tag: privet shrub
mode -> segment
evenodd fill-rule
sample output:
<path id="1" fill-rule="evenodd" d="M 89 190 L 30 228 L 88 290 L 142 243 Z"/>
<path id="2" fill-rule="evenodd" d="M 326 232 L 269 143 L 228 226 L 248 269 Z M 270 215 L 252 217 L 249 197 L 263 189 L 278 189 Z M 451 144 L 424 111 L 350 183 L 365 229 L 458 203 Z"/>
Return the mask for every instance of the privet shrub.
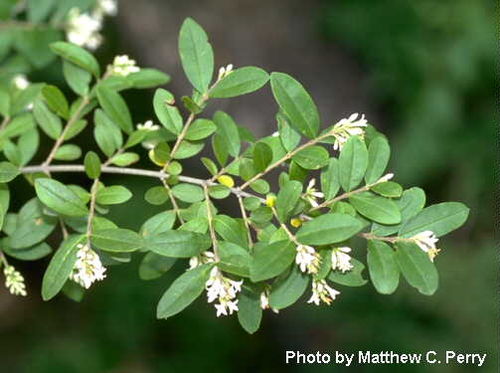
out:
<path id="1" fill-rule="evenodd" d="M 0 215 L 3 223 L 0 255 L 8 289 L 19 296 L 27 293 L 22 275 L 10 263 L 10 259 L 35 260 L 51 256 L 42 283 L 42 299 L 49 300 L 61 292 L 76 300 L 95 282 L 112 275 L 112 266 L 129 263 L 133 254 L 142 257 L 138 275 L 145 280 L 156 279 L 175 265 L 185 269 L 166 289 L 157 306 L 157 318 L 166 319 L 182 311 L 204 292 L 216 309 L 216 316 L 236 313 L 241 324 L 250 334 L 258 329 L 265 308 L 276 312 L 290 306 L 307 292 L 308 303 L 329 305 L 339 296 L 341 288 L 364 286 L 369 280 L 380 294 L 391 294 L 397 289 L 401 276 L 422 294 L 432 295 L 438 287 L 438 275 L 434 262 L 437 239 L 464 224 L 469 210 L 459 202 L 447 202 L 426 206 L 425 192 L 416 186 L 405 190 L 386 170 L 390 154 L 389 141 L 372 127 L 362 115 L 355 114 L 325 127 L 313 100 L 301 83 L 283 72 L 268 73 L 259 67 L 222 67 L 214 78 L 214 52 L 203 29 L 193 19 L 187 19 L 179 32 L 179 55 L 184 70 L 194 92 L 177 100 L 168 90 L 157 88 L 152 104 L 156 118 L 135 126 L 129 108 L 119 92 L 128 89 L 149 88 L 167 83 L 170 77 L 156 70 L 139 68 L 126 56 L 119 56 L 103 70 L 91 53 L 76 45 L 60 41 L 50 44 L 51 50 L 63 60 L 64 79 L 77 97 L 67 98 L 57 87 L 46 84 L 12 84 L 0 91 L 1 145 L 6 161 L 0 162 Z M 268 82 L 277 104 L 276 133 L 258 140 L 227 113 L 218 110 L 210 119 L 202 114 L 212 98 L 226 99 L 268 88 Z M 107 172 L 156 179 L 158 185 L 146 191 L 144 204 L 162 205 L 164 211 L 147 219 L 138 232 L 119 227 L 105 216 L 110 208 L 133 197 L 125 185 L 104 185 L 99 178 Z M 18 177 L 33 185 L 33 196 L 17 213 L 9 211 L 9 182 Z M 209 176 L 191 175 L 183 169 L 183 161 L 200 153 L 205 146 L 211 147 L 213 156 L 200 159 Z M 90 189 L 56 180 L 59 172 L 85 173 L 92 181 Z M 70 142 L 88 125 L 93 129 L 95 147 L 85 150 Z M 47 136 L 53 140 L 53 147 L 40 164 L 29 163 L 38 152 L 39 136 Z M 231 216 L 218 209 L 218 200 L 233 198 L 239 206 L 239 214 Z M 148 170 L 130 167 L 142 157 L 148 157 L 152 165 Z M 56 252 L 44 241 L 51 235 L 63 237 Z"/>

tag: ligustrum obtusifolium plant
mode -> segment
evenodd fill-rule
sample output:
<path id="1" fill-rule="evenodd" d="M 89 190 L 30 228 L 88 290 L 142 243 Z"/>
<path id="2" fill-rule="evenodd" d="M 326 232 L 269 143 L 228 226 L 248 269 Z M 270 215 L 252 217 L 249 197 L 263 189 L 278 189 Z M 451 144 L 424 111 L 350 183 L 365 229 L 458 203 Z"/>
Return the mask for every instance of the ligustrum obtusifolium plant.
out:
<path id="1" fill-rule="evenodd" d="M 4 115 L 0 134 L 3 153 L 8 161 L 0 162 L 0 202 L 4 236 L 1 242 L 1 258 L 7 286 L 12 294 L 27 295 L 23 277 L 6 259 L 33 260 L 52 255 L 42 282 L 42 299 L 49 300 L 60 292 L 79 300 L 86 288 L 112 274 L 111 266 L 130 262 L 132 254 L 142 256 L 138 274 L 145 280 L 156 279 L 175 265 L 184 270 L 166 289 L 157 306 L 157 318 L 166 319 L 182 311 L 204 292 L 216 309 L 216 316 L 236 314 L 243 328 L 251 333 L 258 329 L 264 309 L 279 311 L 294 304 L 306 292 L 309 303 L 330 305 L 341 292 L 336 288 L 361 286 L 368 283 L 364 261 L 368 267 L 369 278 L 378 293 L 389 294 L 397 290 L 400 274 L 422 294 L 432 295 L 438 287 L 438 274 L 434 262 L 437 239 L 464 224 L 469 211 L 462 203 L 446 202 L 425 207 L 425 192 L 416 186 L 405 190 L 386 171 L 390 153 L 388 141 L 357 113 L 324 128 L 314 101 L 302 85 L 291 76 L 278 72 L 269 73 L 258 67 L 221 68 L 214 80 L 214 54 L 205 32 L 195 21 L 187 18 L 179 33 L 179 52 L 183 68 L 194 92 L 176 101 L 171 93 L 161 88 L 155 91 L 153 106 L 157 118 L 134 127 L 130 111 L 119 91 L 132 88 L 147 88 L 165 83 L 169 78 L 158 70 L 140 69 L 126 55 L 115 59 L 103 72 L 92 54 L 73 44 L 58 41 L 50 47 L 63 61 L 66 81 L 77 96 L 71 103 L 57 87 L 43 84 L 31 105 L 23 99 L 23 90 L 13 87 L 2 95 L 0 112 Z M 202 117 L 211 98 L 231 98 L 259 90 L 269 83 L 278 107 L 276 133 L 258 140 L 226 112 L 216 111 L 212 118 Z M 138 232 L 119 227 L 105 216 L 111 205 L 125 203 L 133 194 L 123 185 L 103 185 L 101 174 L 118 174 L 157 179 L 157 185 L 145 192 L 145 202 L 164 207 L 164 211 L 147 219 Z M 20 176 L 33 185 L 35 196 L 16 213 L 9 212 L 9 182 Z M 182 162 L 200 153 L 205 146 L 212 148 L 213 157 L 200 158 L 209 177 L 195 177 L 184 172 Z M 90 189 L 57 181 L 58 172 L 84 172 L 92 182 Z M 97 148 L 83 151 L 70 141 L 86 127 L 91 126 Z M 52 149 L 41 164 L 29 164 L 38 151 L 39 135 L 54 139 Z M 233 197 L 240 209 L 236 217 L 217 209 L 218 201 Z M 57 230 L 62 231 L 62 241 L 54 254 L 45 240 Z M 140 158 L 146 147 L 151 169 L 129 167 Z M 179 102 L 189 114 L 182 118 Z M 271 189 L 270 177 L 278 178 Z"/>

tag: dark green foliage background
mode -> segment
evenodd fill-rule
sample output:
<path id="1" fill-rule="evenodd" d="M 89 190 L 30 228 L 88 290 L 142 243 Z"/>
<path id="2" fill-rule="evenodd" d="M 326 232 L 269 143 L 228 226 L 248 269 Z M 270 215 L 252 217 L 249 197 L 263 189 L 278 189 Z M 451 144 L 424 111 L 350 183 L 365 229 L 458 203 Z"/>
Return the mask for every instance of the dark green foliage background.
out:
<path id="1" fill-rule="evenodd" d="M 493 124 L 495 47 L 492 14 L 495 10 L 493 2 L 464 0 L 452 1 L 329 0 L 316 5 L 317 37 L 327 47 L 338 43 L 359 62 L 368 75 L 372 100 L 384 115 L 384 131 L 392 142 L 392 167 L 404 185 L 419 184 L 427 190 L 429 203 L 445 200 L 461 200 L 471 207 L 471 217 L 467 225 L 439 245 L 443 250 L 437 261 L 441 279 L 440 290 L 432 297 L 424 297 L 405 285 L 390 297 L 377 294 L 371 286 L 354 290 L 346 289 L 332 307 L 296 306 L 277 315 L 267 312 L 261 330 L 250 337 L 239 326 L 235 317 L 217 320 L 212 307 L 201 299 L 183 313 L 167 321 L 155 320 L 154 311 L 158 299 L 173 277 L 173 272 L 154 282 L 141 282 L 136 274 L 137 262 L 111 269 L 108 279 L 94 288 L 80 305 L 61 297 L 45 304 L 36 295 L 25 299 L 10 297 L 4 289 L 0 289 L 0 371 L 23 372 L 99 372 L 258 371 L 266 372 L 286 370 L 298 371 L 419 372 L 493 372 L 497 364 L 496 357 L 497 262 L 492 238 L 494 134 Z M 284 366 L 285 350 L 332 352 L 336 350 L 355 352 L 360 350 L 409 352 L 435 350 L 440 353 L 446 350 L 489 353 L 486 366 L 480 369 L 463 366 L 367 366 L 348 369 L 332 366 Z M 159 210 L 145 204 L 140 197 L 152 183 L 145 185 L 143 180 L 128 178 L 126 182 L 136 197 L 126 204 L 112 209 L 112 220 L 136 230 L 141 222 Z M 112 40 L 99 51 L 102 64 L 108 61 L 126 42 L 119 40 L 116 25 L 107 26 L 106 35 Z M 133 104 L 136 118 L 150 117 L 151 94 L 135 91 L 126 96 Z M 32 295 L 37 293 L 43 268 L 31 263 L 16 263 L 26 276 Z M 51 78 L 56 84 L 60 69 L 59 63 L 29 76 L 34 81 Z M 13 204 L 19 206 L 29 194 L 27 185 L 17 181 Z M 64 176 L 75 183 L 80 176 Z"/>

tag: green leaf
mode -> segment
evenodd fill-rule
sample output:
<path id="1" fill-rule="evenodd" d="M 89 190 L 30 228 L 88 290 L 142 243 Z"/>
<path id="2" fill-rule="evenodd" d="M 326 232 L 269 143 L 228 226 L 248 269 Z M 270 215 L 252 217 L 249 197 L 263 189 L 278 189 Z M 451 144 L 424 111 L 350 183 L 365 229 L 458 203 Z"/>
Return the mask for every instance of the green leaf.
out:
<path id="1" fill-rule="evenodd" d="M 123 186 L 119 185 L 114 185 L 107 187 L 99 188 L 96 196 L 96 200 L 98 204 L 108 205 L 119 204 L 123 203 L 129 200 L 132 196 L 130 190 Z"/>
<path id="2" fill-rule="evenodd" d="M 395 251 L 390 246 L 384 242 L 375 240 L 368 240 L 368 248 L 367 261 L 370 277 L 373 284 L 377 291 L 382 294 L 391 294 L 397 289 L 399 282 L 399 268 L 396 259 Z"/>
<path id="3" fill-rule="evenodd" d="M 59 40 L 63 37 L 60 31 L 50 27 L 44 28 L 34 27 L 36 28 L 26 28 L 17 30 L 15 47 L 22 55 L 28 59 L 30 63 L 38 69 L 43 68 L 53 60 L 55 56 L 49 48 L 52 42 Z"/>
<path id="4" fill-rule="evenodd" d="M 378 196 L 370 192 L 354 193 L 349 197 L 349 201 L 359 213 L 369 219 L 382 224 L 397 224 L 401 222 L 401 214 L 398 205 L 393 200 Z"/>
<path id="5" fill-rule="evenodd" d="M 226 148 L 228 153 L 234 157 L 235 157 L 239 154 L 241 145 L 240 140 L 238 129 L 236 124 L 232 118 L 226 113 L 221 111 L 217 111 L 214 115 L 213 120 L 217 127 L 217 137 L 219 137 Z"/>
<path id="6" fill-rule="evenodd" d="M 143 258 L 139 266 L 138 270 L 140 279 L 145 280 L 152 280 L 156 279 L 160 277 L 166 272 L 171 269 L 177 260 L 176 258 L 171 258 L 162 256 L 157 254 L 153 252 L 148 252 Z"/>
<path id="7" fill-rule="evenodd" d="M 161 298 L 157 307 L 157 318 L 168 318 L 182 311 L 198 297 L 199 297 L 205 288 L 205 284 L 209 278 L 211 269 L 212 269 L 214 264 L 206 264 L 187 271 L 177 278 L 166 291 Z"/>
<path id="8" fill-rule="evenodd" d="M 97 77 L 100 75 L 100 70 L 99 65 L 96 59 L 88 52 L 84 49 L 73 44 L 61 41 L 50 44 L 52 51 L 64 59 L 86 70 L 92 74 Z"/>
<path id="9" fill-rule="evenodd" d="M 269 244 L 262 242 L 258 242 L 253 249 L 253 260 L 250 269 L 250 276 L 252 281 L 255 282 L 266 280 L 276 276 L 285 271 L 292 263 L 296 255 L 295 245 L 289 241 L 280 241 Z"/>
<path id="10" fill-rule="evenodd" d="M 139 72 L 132 73 L 127 76 L 127 80 L 131 82 L 133 88 L 143 89 L 144 88 L 152 88 L 161 85 L 167 84 L 171 79 L 169 75 L 162 72 L 158 70 L 150 68 L 141 68 Z"/>
<path id="11" fill-rule="evenodd" d="M 168 192 L 166 188 L 162 186 L 156 186 L 147 190 L 144 197 L 147 202 L 154 205 L 160 205 L 164 203 L 168 200 L 169 200 L 169 196 Z"/>
<path id="12" fill-rule="evenodd" d="M 303 244 L 310 245 L 326 245 L 341 242 L 353 236 L 363 228 L 363 224 L 357 219 L 349 215 L 338 213 L 329 213 L 315 218 L 309 221 L 304 223 L 297 233 L 297 240 Z"/>
<path id="13" fill-rule="evenodd" d="M 201 93 L 205 93 L 212 79 L 214 67 L 214 57 L 212 47 L 208 41 L 208 37 L 203 28 L 191 18 L 187 18 L 183 23 L 180 30 L 179 39 L 179 53 L 184 71 L 188 79 L 195 88 Z"/>
<path id="14" fill-rule="evenodd" d="M 75 160 L 81 157 L 82 152 L 80 147 L 76 145 L 72 144 L 65 144 L 61 146 L 60 146 L 58 150 L 56 152 L 54 156 L 54 159 L 58 160 L 69 161 Z"/>
<path id="15" fill-rule="evenodd" d="M 22 114 L 13 118 L 8 125 L 8 126 L 3 129 L 0 134 L 0 138 L 9 138 L 19 136 L 35 127 L 35 122 L 32 113 L 25 113 L 27 114 Z"/>
<path id="16" fill-rule="evenodd" d="M 299 133 L 294 129 L 290 126 L 288 118 L 282 113 L 280 111 L 276 116 L 277 121 L 278 125 L 280 139 L 283 147 L 288 153 L 293 150 L 297 147 L 300 142 L 301 137 Z"/>
<path id="17" fill-rule="evenodd" d="M 178 149 L 173 158 L 178 159 L 185 159 L 193 156 L 197 154 L 202 150 L 204 146 L 204 142 L 191 142 L 186 140 L 181 143 L 181 144 L 178 148 Z"/>
<path id="18" fill-rule="evenodd" d="M 250 184 L 250 188 L 256 192 L 257 193 L 262 194 L 266 194 L 268 193 L 270 189 L 270 185 L 269 184 L 266 180 L 261 179 L 257 179 L 259 180 L 256 180 Z"/>
<path id="19" fill-rule="evenodd" d="M 106 156 L 110 157 L 121 147 L 123 140 L 122 135 L 120 130 L 102 110 L 99 109 L 95 111 L 94 116 L 95 127 L 94 128 L 94 137 L 99 147 Z"/>
<path id="20" fill-rule="evenodd" d="M 55 220 L 47 217 L 38 216 L 24 219 L 19 219 L 16 228 L 8 238 L 9 244 L 8 246 L 14 249 L 24 249 L 39 243 L 47 238 L 51 234 L 55 227 Z"/>
<path id="21" fill-rule="evenodd" d="M 272 149 L 267 144 L 262 142 L 255 143 L 253 150 L 253 164 L 255 172 L 260 172 L 264 171 L 271 162 L 273 157 L 272 153 Z"/>
<path id="22" fill-rule="evenodd" d="M 269 79 L 267 72 L 260 68 L 254 67 L 243 67 L 234 70 L 220 81 L 210 92 L 210 96 L 214 98 L 228 98 L 242 95 L 256 91 L 265 85 Z"/>
<path id="23" fill-rule="evenodd" d="M 365 175 L 365 180 L 367 184 L 375 183 L 383 174 L 387 166 L 390 156 L 390 148 L 388 142 L 383 136 L 378 136 L 370 142 L 368 149 L 368 164 Z"/>
<path id="24" fill-rule="evenodd" d="M 292 305 L 301 297 L 306 290 L 309 284 L 309 276 L 308 276 L 299 270 L 298 266 L 292 266 L 291 270 L 287 273 L 281 276 L 273 283 L 269 298 L 269 303 L 272 308 L 279 309 L 283 309 Z"/>
<path id="25" fill-rule="evenodd" d="M 171 189 L 174 196 L 178 199 L 185 202 L 192 203 L 198 202 L 204 200 L 204 196 L 203 189 L 196 185 L 184 183 L 181 183 L 176 185 Z"/>
<path id="26" fill-rule="evenodd" d="M 368 282 L 363 277 L 362 273 L 365 267 L 363 263 L 353 258 L 352 258 L 350 263 L 354 266 L 350 271 L 346 272 L 334 271 L 330 272 L 328 279 L 333 282 L 337 283 L 341 285 L 352 287 L 357 287 L 365 285 Z"/>
<path id="27" fill-rule="evenodd" d="M 223 185 L 213 185 L 208 188 L 209 196 L 215 199 L 224 199 L 228 197 L 231 193 L 231 189 Z"/>
<path id="28" fill-rule="evenodd" d="M 176 220 L 176 215 L 174 211 L 165 211 L 160 213 L 153 216 L 144 222 L 140 230 L 140 232 L 143 237 L 160 234 L 169 230 L 173 227 Z"/>
<path id="29" fill-rule="evenodd" d="M 311 146 L 302 150 L 295 154 L 292 158 L 296 163 L 305 169 L 310 170 L 316 170 L 321 168 L 328 164 L 329 155 L 326 149 L 321 146 Z"/>
<path id="30" fill-rule="evenodd" d="M 260 293 L 252 289 L 246 287 L 242 287 L 242 290 L 239 296 L 238 301 L 238 320 L 243 329 L 250 334 L 255 333 L 259 329 L 262 317 L 262 310 L 260 302 Z"/>
<path id="31" fill-rule="evenodd" d="M 50 85 L 45 85 L 42 89 L 42 94 L 49 108 L 54 112 L 63 118 L 68 119 L 69 113 L 69 106 L 67 101 L 63 93 L 56 86 Z"/>
<path id="32" fill-rule="evenodd" d="M 117 228 L 97 230 L 92 234 L 91 240 L 94 245 L 101 250 L 109 252 L 133 252 L 143 247 L 143 239 L 135 232 L 127 229 Z"/>
<path id="33" fill-rule="evenodd" d="M 112 157 L 111 162 L 113 164 L 121 167 L 125 167 L 130 165 L 139 161 L 140 159 L 139 155 L 136 153 L 130 152 L 126 152 Z"/>
<path id="34" fill-rule="evenodd" d="M 190 126 L 186 133 L 185 139 L 195 141 L 204 139 L 212 134 L 216 131 L 217 127 L 211 120 L 205 119 L 196 119 Z"/>
<path id="35" fill-rule="evenodd" d="M 27 2 L 28 18 L 32 23 L 38 23 L 44 20 L 49 14 L 56 3 L 56 0 L 30 0 Z"/>
<path id="36" fill-rule="evenodd" d="M 11 181 L 20 174 L 20 172 L 18 168 L 12 164 L 8 162 L 0 162 L 0 183 L 7 183 Z"/>
<path id="37" fill-rule="evenodd" d="M 300 133 L 309 138 L 314 138 L 319 131 L 320 121 L 318 110 L 310 95 L 300 83 L 289 75 L 282 73 L 273 72 L 271 75 L 271 85 L 273 94 L 278 104 L 283 112 L 290 120 L 289 124 Z"/>
<path id="38" fill-rule="evenodd" d="M 99 86 L 96 91 L 99 103 L 102 107 L 111 120 L 115 122 L 125 133 L 130 134 L 133 130 L 133 126 L 131 117 L 130 112 L 125 101 L 120 95 L 120 94 L 108 88 L 103 86 Z"/>
<path id="39" fill-rule="evenodd" d="M 370 188 L 372 191 L 385 197 L 394 198 L 400 197 L 403 191 L 403 189 L 401 185 L 397 183 L 390 181 L 386 182 L 385 182 L 377 184 L 371 188 Z"/>
<path id="40" fill-rule="evenodd" d="M 69 216 L 84 216 L 88 213 L 88 209 L 76 193 L 66 186 L 58 181 L 47 178 L 38 178 L 35 182 L 35 187 L 36 193 L 41 202 L 53 210 L 61 214 Z"/>
<path id="41" fill-rule="evenodd" d="M 63 63 L 63 74 L 66 81 L 71 89 L 77 94 L 81 96 L 87 95 L 89 91 L 89 85 L 93 76 L 89 72 L 70 62 L 65 60 Z"/>
<path id="42" fill-rule="evenodd" d="M 302 184 L 297 181 L 287 181 L 282 187 L 279 192 L 277 196 L 276 203 L 276 208 L 279 220 L 282 222 L 286 223 L 300 198 L 302 191 Z"/>
<path id="43" fill-rule="evenodd" d="M 338 159 L 332 157 L 329 161 L 328 166 L 322 171 L 321 176 L 321 190 L 324 194 L 325 201 L 334 198 L 338 192 L 340 188 L 339 177 L 339 170 Z"/>
<path id="44" fill-rule="evenodd" d="M 45 301 L 49 300 L 59 293 L 72 271 L 77 259 L 78 245 L 84 241 L 85 237 L 84 235 L 73 235 L 63 241 L 61 245 L 52 258 L 43 277 L 42 286 L 42 297 Z"/>
<path id="45" fill-rule="evenodd" d="M 76 136 L 83 131 L 87 125 L 87 121 L 82 119 L 75 121 L 69 125 L 68 130 L 65 132 L 64 136 L 64 140 L 66 141 Z"/>
<path id="46" fill-rule="evenodd" d="M 404 224 L 399 231 L 399 236 L 406 237 L 411 237 L 421 232 L 428 230 L 432 231 L 438 237 L 442 236 L 458 228 L 466 222 L 470 210 L 464 204 L 457 202 L 444 202 L 427 207 L 420 212 Z"/>
<path id="47" fill-rule="evenodd" d="M 100 177 L 101 171 L 101 162 L 99 157 L 95 152 L 91 151 L 89 151 L 86 155 L 84 159 L 84 163 L 85 171 L 88 177 L 92 179 L 96 179 Z"/>
<path id="48" fill-rule="evenodd" d="M 364 143 L 358 136 L 352 136 L 345 144 L 339 156 L 339 178 L 340 184 L 345 191 L 350 191 L 359 185 L 365 173 L 368 162 L 368 153 Z"/>
<path id="49" fill-rule="evenodd" d="M 145 248 L 160 255 L 169 257 L 184 258 L 195 256 L 208 249 L 212 244 L 207 235 L 182 230 L 170 230 L 168 231 L 146 237 Z"/>
<path id="50" fill-rule="evenodd" d="M 181 132 L 183 125 L 183 120 L 177 107 L 173 105 L 176 103 L 174 97 L 169 91 L 160 88 L 156 90 L 153 101 L 154 111 L 160 122 L 167 130 L 177 135 Z"/>
<path id="51" fill-rule="evenodd" d="M 49 245 L 44 242 L 42 242 L 32 246 L 20 249 L 15 249 L 4 246 L 2 249 L 5 253 L 11 257 L 15 258 L 19 260 L 28 261 L 33 261 L 41 259 L 52 253 L 52 249 Z"/>
<path id="52" fill-rule="evenodd" d="M 415 288 L 421 293 L 425 295 L 430 295 L 434 294 L 438 287 L 438 272 L 426 253 L 418 247 L 419 246 L 412 242 L 400 242 L 402 241 L 396 243 L 397 250 L 395 256 L 401 272 L 408 283 Z"/>
<path id="53" fill-rule="evenodd" d="M 45 133 L 51 138 L 55 140 L 61 135 L 63 127 L 60 118 L 49 110 L 45 104 L 40 100 L 36 100 L 33 109 L 33 113 L 35 118 L 37 122 Z"/>
<path id="54" fill-rule="evenodd" d="M 244 224 L 241 220 L 237 220 L 228 216 L 224 215 L 217 215 L 214 220 L 214 227 L 216 232 L 225 240 L 235 244 L 244 248 L 248 246 L 247 236 L 247 232 Z"/>
<path id="55" fill-rule="evenodd" d="M 220 260 L 218 265 L 221 270 L 225 272 L 240 276 L 246 277 L 250 277 L 250 266 L 252 258 L 248 251 L 241 247 L 233 243 L 225 241 L 221 241 L 223 242 L 219 242 L 218 249 Z"/>

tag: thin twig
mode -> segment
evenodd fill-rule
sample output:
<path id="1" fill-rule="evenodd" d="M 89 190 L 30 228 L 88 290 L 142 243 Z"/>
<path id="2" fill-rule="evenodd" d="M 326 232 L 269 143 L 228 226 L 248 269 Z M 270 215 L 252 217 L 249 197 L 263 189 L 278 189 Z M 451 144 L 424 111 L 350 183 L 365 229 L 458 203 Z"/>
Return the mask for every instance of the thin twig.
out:
<path id="1" fill-rule="evenodd" d="M 203 186 L 205 197 L 207 212 L 207 216 L 209 228 L 210 235 L 212 242 L 214 252 L 215 260 L 218 261 L 220 260 L 218 252 L 217 239 L 215 231 L 213 224 L 213 219 L 210 200 L 207 183 L 206 185 L 205 183 Z"/>
<path id="2" fill-rule="evenodd" d="M 89 213 L 87 223 L 87 228 L 86 232 L 87 240 L 90 246 L 90 237 L 92 236 L 93 228 L 93 219 L 95 214 L 95 210 L 97 195 L 99 180 L 99 178 L 96 178 L 93 183 L 91 189 L 91 195 Z"/>
<path id="3" fill-rule="evenodd" d="M 252 236 L 248 219 L 243 202 L 241 195 L 237 195 L 238 202 L 240 207 L 241 213 L 247 232 L 249 247 L 252 248 L 253 244 Z"/>
<path id="4" fill-rule="evenodd" d="M 174 196 L 170 187 L 164 178 L 161 179 L 161 180 L 163 184 L 166 189 L 173 207 L 174 211 L 178 218 L 181 224 L 184 224 L 184 219 L 182 218 L 181 211 Z"/>

